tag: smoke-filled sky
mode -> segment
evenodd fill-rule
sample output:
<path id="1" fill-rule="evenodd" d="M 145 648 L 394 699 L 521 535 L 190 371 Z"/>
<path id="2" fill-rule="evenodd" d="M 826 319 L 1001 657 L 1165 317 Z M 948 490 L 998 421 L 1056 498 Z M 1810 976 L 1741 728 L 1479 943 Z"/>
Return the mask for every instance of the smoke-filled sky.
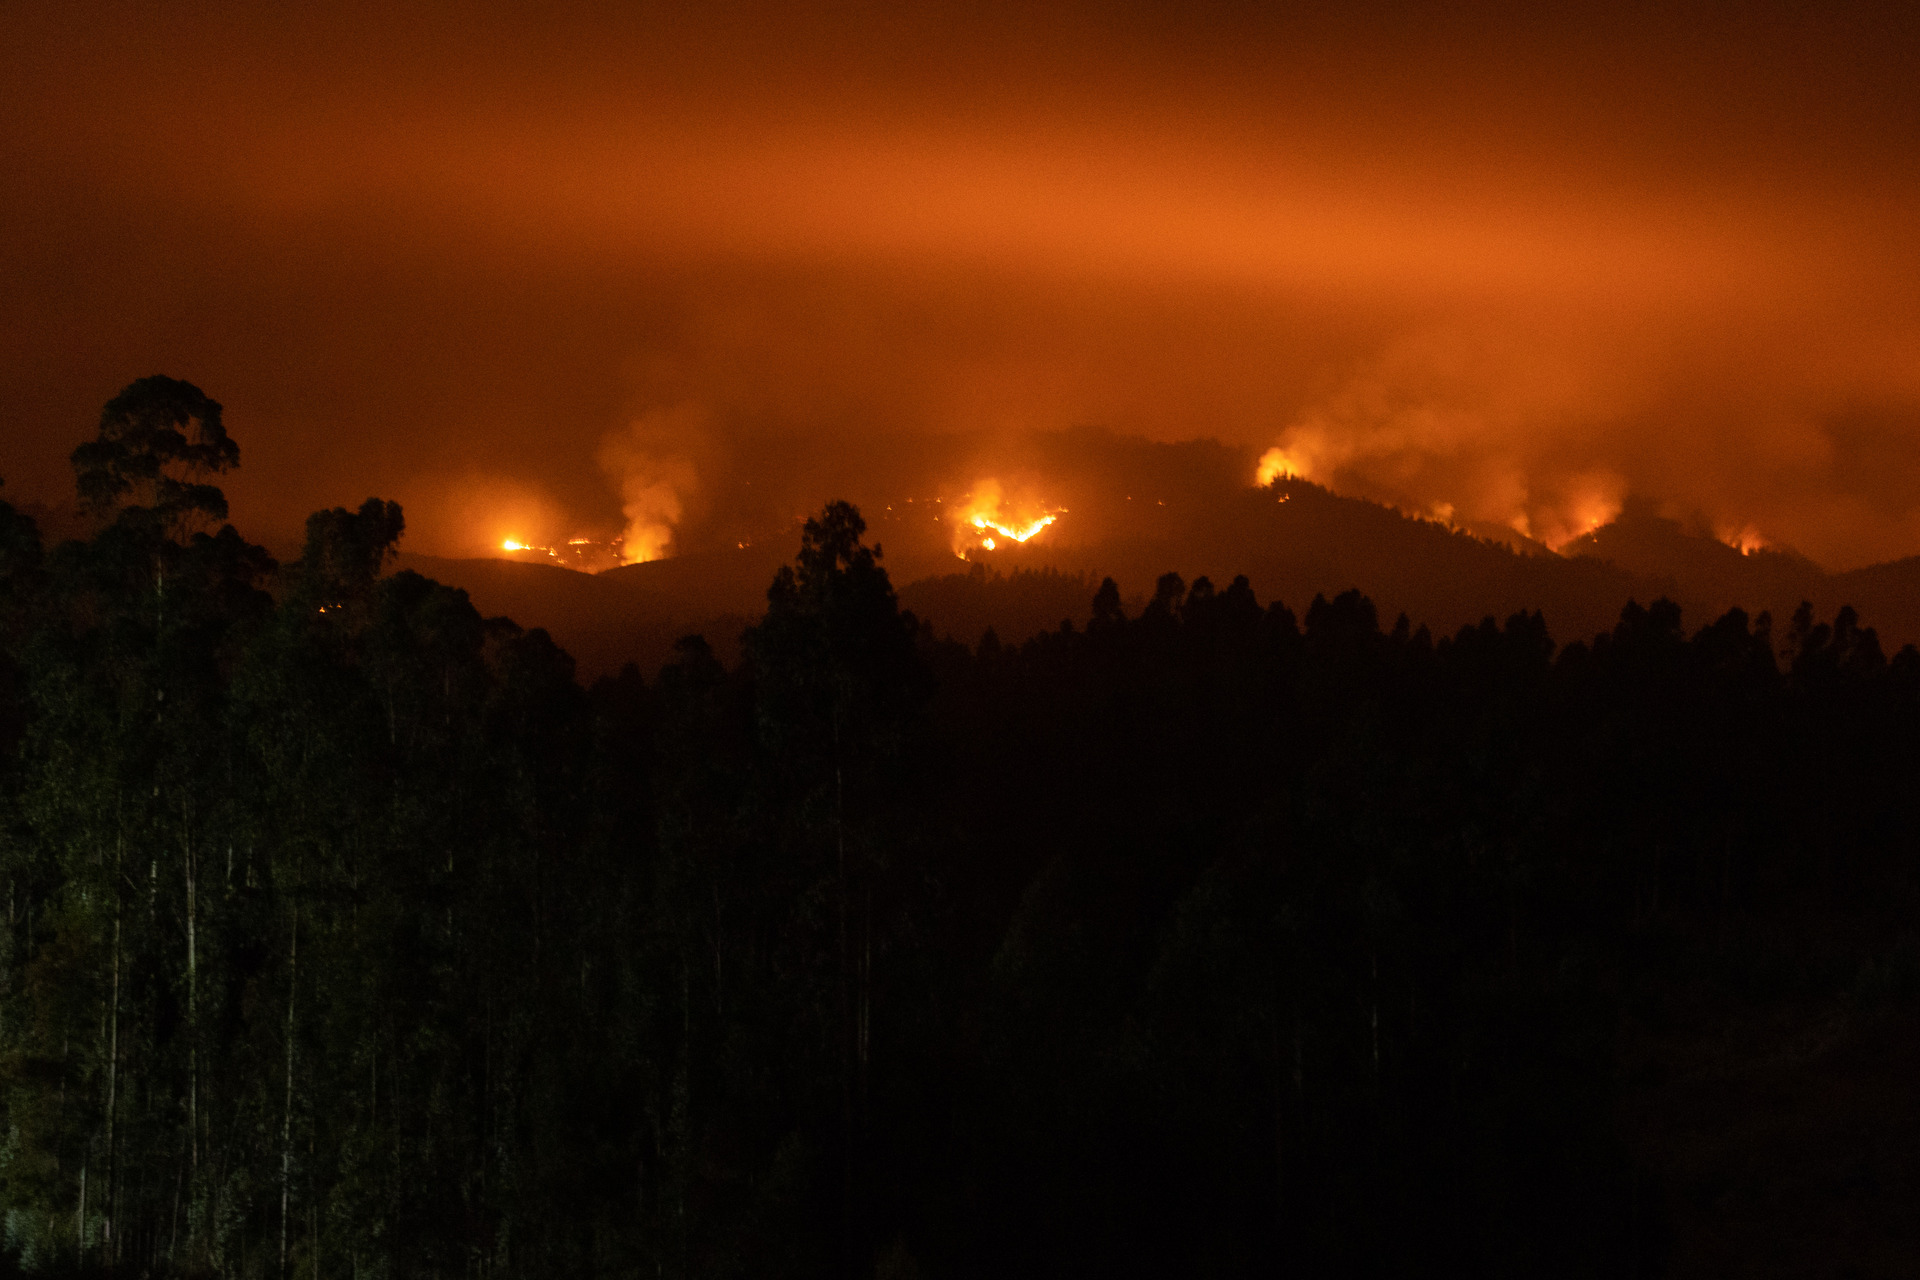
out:
<path id="1" fill-rule="evenodd" d="M 745 519 L 895 482 L 933 437 L 979 439 L 977 472 L 1005 433 L 1093 424 L 1167 440 L 1213 436 L 1257 455 L 1270 447 L 1333 488 L 1560 541 L 1638 493 L 1722 533 L 1793 545 L 1834 569 L 1920 552 L 1920 26 L 1914 10 L 1825 4 L 1325 7 L 1322 16 L 1191 0 L 1182 4 L 232 6 L 71 4 L 9 7 L 0 52 L 0 471 L 12 499 L 63 499 L 67 455 L 123 383 L 154 371 L 191 379 L 224 403 L 245 464 L 227 486 L 243 529 L 284 542 L 310 509 L 382 494 L 407 505 L 413 549 L 465 554 L 509 536 L 604 534 L 632 520 L 687 548 Z M 928 474 L 900 484 L 968 484 L 977 476 Z"/>

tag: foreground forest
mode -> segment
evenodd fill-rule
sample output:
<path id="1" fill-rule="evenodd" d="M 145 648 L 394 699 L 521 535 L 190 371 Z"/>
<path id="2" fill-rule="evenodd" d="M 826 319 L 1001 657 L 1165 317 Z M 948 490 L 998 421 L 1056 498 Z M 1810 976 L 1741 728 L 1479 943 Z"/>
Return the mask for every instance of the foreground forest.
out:
<path id="1" fill-rule="evenodd" d="M 1842 1011 L 1842 1035 L 1907 1035 L 1920 988 L 1920 653 L 1886 655 L 1856 617 L 1720 618 L 1691 631 L 1670 604 L 1627 605 L 1612 632 L 1559 646 L 1538 614 L 1434 637 L 1349 592 L 1293 611 L 1250 587 L 1163 579 L 1138 617 L 1103 583 L 1090 620 L 1012 647 L 944 642 L 899 606 L 858 511 L 836 503 L 811 520 L 730 669 L 696 638 L 650 683 L 632 669 L 584 688 L 546 633 L 479 616 L 462 593 L 387 566 L 404 526 L 392 503 L 315 513 L 301 559 L 281 566 L 231 528 L 214 478 L 239 460 L 215 405 L 186 384 L 147 378 L 116 398 L 74 463 L 99 533 L 55 547 L 0 503 L 0 1088 L 5 1269 L 44 1274 L 354 1276 L 1656 1275 L 1704 1255 L 1686 1222 L 1733 1193 L 1692 1182 L 1664 1105 L 1712 1029 Z"/>

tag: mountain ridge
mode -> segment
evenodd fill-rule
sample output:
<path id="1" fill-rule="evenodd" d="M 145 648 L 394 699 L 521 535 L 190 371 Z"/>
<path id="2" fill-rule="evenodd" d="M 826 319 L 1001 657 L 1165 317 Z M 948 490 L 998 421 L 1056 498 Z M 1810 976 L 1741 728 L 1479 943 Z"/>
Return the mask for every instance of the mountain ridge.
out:
<path id="1" fill-rule="evenodd" d="M 1678 603 L 1691 630 L 1737 607 L 1783 619 L 1805 600 L 1824 618 L 1850 603 L 1890 650 L 1920 641 L 1920 555 L 1836 574 L 1787 551 L 1742 552 L 1635 508 L 1554 554 L 1540 554 L 1290 477 L 1270 486 L 1137 505 L 1126 527 L 1098 540 L 1042 542 L 974 554 L 966 567 L 924 530 L 885 508 L 871 519 L 869 537 L 896 550 L 884 558 L 902 602 L 943 635 L 971 644 L 991 626 L 1002 643 L 1019 643 L 1040 630 L 1085 622 L 1098 581 L 1113 576 L 1135 609 L 1163 573 L 1210 578 L 1218 587 L 1245 575 L 1263 602 L 1277 598 L 1299 612 L 1316 596 L 1357 588 L 1373 599 L 1384 620 L 1401 615 L 1440 634 L 1521 611 L 1541 611 L 1555 640 L 1564 643 L 1609 629 L 1627 602 L 1667 597 Z M 547 629 L 591 679 L 630 661 L 649 671 L 666 662 L 681 635 L 702 633 L 726 661 L 736 657 L 739 633 L 760 613 L 772 574 L 790 558 L 797 536 L 590 573 L 498 559 L 450 559 L 403 553 L 397 564 L 466 590 L 483 612 Z"/>

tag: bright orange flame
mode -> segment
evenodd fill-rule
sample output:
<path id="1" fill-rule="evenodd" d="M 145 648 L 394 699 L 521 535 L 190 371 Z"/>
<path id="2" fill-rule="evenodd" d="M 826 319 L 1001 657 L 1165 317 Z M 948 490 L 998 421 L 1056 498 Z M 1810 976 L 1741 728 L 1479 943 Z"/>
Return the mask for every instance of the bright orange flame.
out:
<path id="1" fill-rule="evenodd" d="M 1767 548 L 1770 544 L 1754 524 L 1749 523 L 1736 529 L 1721 527 L 1715 530 L 1718 540 L 1740 552 L 1744 556 Z"/>
<path id="2" fill-rule="evenodd" d="M 503 540 L 499 545 L 503 551 L 519 562 L 547 563 L 584 572 L 596 572 L 623 563 L 621 540 L 617 538 L 608 543 L 586 536 L 577 536 L 551 545 L 542 545 L 511 538 Z"/>
<path id="3" fill-rule="evenodd" d="M 1257 465 L 1256 476 L 1256 486 L 1263 488 L 1284 477 L 1307 477 L 1308 469 L 1304 460 L 1277 446 L 1267 450 L 1261 457 Z"/>
<path id="4" fill-rule="evenodd" d="M 1558 552 L 1574 541 L 1615 520 L 1622 513 L 1626 488 L 1623 478 L 1608 472 L 1596 471 L 1572 477 L 1562 485 L 1560 492 L 1552 497 L 1530 502 L 1507 522 L 1516 531 Z"/>
<path id="5" fill-rule="evenodd" d="M 1057 521 L 1061 509 L 1034 511 L 1033 504 L 1024 504 L 1028 509 L 1023 512 L 1010 509 L 1001 483 L 988 479 L 977 482 L 973 493 L 949 512 L 954 524 L 954 553 L 964 559 L 971 548 L 995 551 L 1001 538 L 1024 544 Z"/>
<path id="6" fill-rule="evenodd" d="M 1056 516 L 1049 514 L 1030 521 L 1024 525 L 1012 526 L 977 515 L 973 517 L 972 524 L 977 529 L 990 530 L 1018 542 L 1025 542 L 1055 522 Z M 987 545 L 991 548 L 991 539 Z"/>

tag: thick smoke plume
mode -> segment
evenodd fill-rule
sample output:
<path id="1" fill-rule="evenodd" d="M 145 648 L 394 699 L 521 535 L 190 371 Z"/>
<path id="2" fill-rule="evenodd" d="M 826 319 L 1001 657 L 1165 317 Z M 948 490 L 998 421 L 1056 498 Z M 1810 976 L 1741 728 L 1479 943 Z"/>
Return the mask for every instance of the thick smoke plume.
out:
<path id="1" fill-rule="evenodd" d="M 631 422 L 625 429 L 607 434 L 600 443 L 598 461 L 619 492 L 624 520 L 621 560 L 630 564 L 660 559 L 674 552 L 676 530 L 687 513 L 687 505 L 697 486 L 697 473 L 689 451 L 706 432 L 706 414 L 698 406 L 689 404 L 649 412 Z"/>

